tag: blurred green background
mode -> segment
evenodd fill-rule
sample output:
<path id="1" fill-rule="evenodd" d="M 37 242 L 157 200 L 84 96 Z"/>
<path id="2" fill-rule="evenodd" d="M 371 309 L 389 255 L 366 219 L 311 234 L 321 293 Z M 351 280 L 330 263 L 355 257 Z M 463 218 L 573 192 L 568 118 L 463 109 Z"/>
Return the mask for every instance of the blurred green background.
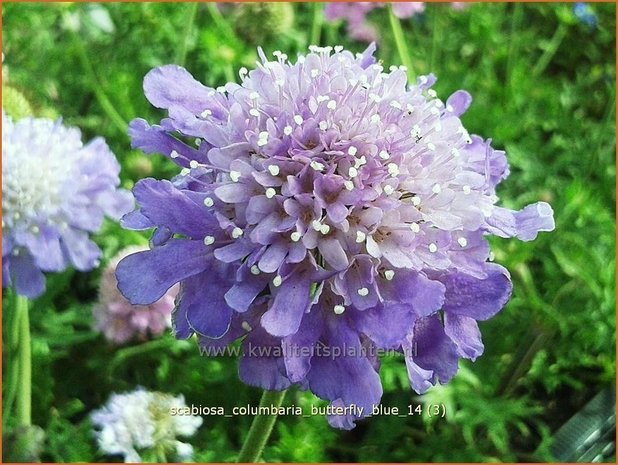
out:
<path id="1" fill-rule="evenodd" d="M 504 206 L 519 208 L 538 199 L 548 201 L 555 210 L 556 230 L 530 243 L 492 239 L 496 260 L 511 271 L 514 283 L 513 299 L 493 320 L 481 324 L 486 351 L 476 363 L 461 362 L 459 375 L 447 386 L 438 386 L 420 398 L 409 388 L 402 358 L 385 358 L 381 374 L 385 389 L 383 405 L 404 407 L 416 403 L 445 404 L 446 418 L 380 416 L 363 421 L 349 433 L 331 429 L 323 417 L 281 417 L 263 457 L 264 461 L 552 461 L 552 435 L 592 398 L 615 382 L 615 4 L 589 4 L 598 21 L 592 25 L 579 21 L 570 3 L 517 3 L 471 4 L 457 12 L 449 4 L 431 3 L 423 14 L 402 21 L 415 75 L 432 72 L 439 78 L 435 88 L 442 100 L 457 89 L 468 89 L 475 101 L 463 120 L 469 132 L 492 138 L 494 148 L 506 149 L 512 173 L 497 191 Z M 138 115 L 155 123 L 163 114 L 149 106 L 142 93 L 142 77 L 154 66 L 170 63 L 181 64 L 206 84 L 214 87 L 236 78 L 240 66 L 254 67 L 258 44 L 269 54 L 278 49 L 293 57 L 311 44 L 344 45 L 356 53 L 367 45 L 347 39 L 344 24 L 324 22 L 322 4 L 298 3 L 247 11 L 248 6 L 185 3 L 99 4 L 2 2 L 3 90 L 14 88 L 24 93 L 37 116 L 62 117 L 66 124 L 81 127 L 87 139 L 102 134 L 122 164 L 122 184 L 129 189 L 140 177 L 172 178 L 177 169 L 162 157 L 148 157 L 131 150 L 125 124 Z M 48 278 L 48 293 L 33 303 L 31 311 L 34 366 L 33 421 L 45 430 L 47 438 L 40 458 L 45 461 L 110 461 L 96 449 L 87 415 L 115 393 L 139 386 L 186 396 L 188 405 L 218 406 L 257 405 L 260 392 L 239 382 L 235 360 L 202 358 L 193 342 L 176 341 L 170 336 L 114 348 L 90 328 L 100 269 L 84 275 L 70 271 Z M 252 419 L 208 416 L 194 439 L 195 461 L 234 461 Z M 96 239 L 104 251 L 103 266 L 122 246 L 146 242 L 147 237 L 108 222 Z M 387 66 L 400 63 L 385 9 L 375 9 L 368 17 L 380 33 L 377 55 Z M 284 403 L 308 406 L 319 402 L 310 394 L 292 390 Z M 4 433 L 11 433 L 11 419 L 3 419 Z"/>

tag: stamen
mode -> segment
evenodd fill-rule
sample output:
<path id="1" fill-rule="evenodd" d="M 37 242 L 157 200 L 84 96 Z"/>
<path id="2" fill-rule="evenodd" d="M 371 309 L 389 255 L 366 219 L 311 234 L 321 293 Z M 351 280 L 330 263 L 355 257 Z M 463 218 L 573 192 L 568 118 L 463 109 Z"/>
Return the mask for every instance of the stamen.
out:
<path id="1" fill-rule="evenodd" d="M 238 182 L 241 176 L 241 174 L 239 171 L 235 171 L 233 170 L 229 172 L 230 176 L 230 177 L 233 182 Z"/>
<path id="2" fill-rule="evenodd" d="M 460 237 L 457 241 L 460 246 L 462 247 L 466 247 L 467 245 L 467 239 L 464 237 Z"/>
<path id="3" fill-rule="evenodd" d="M 412 222 L 409 227 L 412 232 L 416 233 L 420 232 L 420 227 L 418 223 Z"/>
<path id="4" fill-rule="evenodd" d="M 273 188 L 267 188 L 265 192 L 265 196 L 270 199 L 274 197 L 276 194 L 276 190 Z"/>
<path id="5" fill-rule="evenodd" d="M 206 207 L 212 207 L 214 204 L 214 202 L 212 198 L 210 197 L 206 197 L 203 201 L 203 202 Z"/>
<path id="6" fill-rule="evenodd" d="M 365 287 L 364 287 L 357 290 L 358 295 L 362 296 L 363 297 L 367 296 L 369 293 L 369 289 Z"/>
<path id="7" fill-rule="evenodd" d="M 269 165 L 268 168 L 268 170 L 272 176 L 276 176 L 280 173 L 280 169 L 279 166 L 275 165 Z"/>
<path id="8" fill-rule="evenodd" d="M 236 239 L 242 236 L 244 232 L 241 228 L 237 227 L 236 227 L 233 229 L 231 234 L 234 239 Z"/>
<path id="9" fill-rule="evenodd" d="M 338 315 L 339 315 L 345 312 L 345 307 L 342 305 L 335 305 L 333 309 L 334 313 Z"/>
<path id="10" fill-rule="evenodd" d="M 203 241 L 205 245 L 210 246 L 208 245 L 212 245 L 215 241 L 215 238 L 212 236 L 205 236 Z"/>
<path id="11" fill-rule="evenodd" d="M 391 281 L 393 278 L 395 274 L 396 273 L 392 270 L 386 270 L 384 274 L 386 279 L 389 281 Z"/>
<path id="12" fill-rule="evenodd" d="M 431 243 L 430 245 L 429 243 L 429 250 L 432 254 L 433 253 L 437 252 L 438 249 L 436 244 L 435 243 Z"/>
<path id="13" fill-rule="evenodd" d="M 291 233 L 290 237 L 293 242 L 298 242 L 301 238 L 301 233 L 297 231 Z"/>
<path id="14" fill-rule="evenodd" d="M 282 277 L 279 275 L 277 275 L 272 281 L 274 287 L 279 287 L 282 283 Z"/>
<path id="15" fill-rule="evenodd" d="M 361 231 L 357 231 L 356 234 L 356 242 L 359 243 L 363 243 L 366 239 L 366 235 L 365 233 Z"/>
<path id="16" fill-rule="evenodd" d="M 253 275 L 258 275 L 260 274 L 260 270 L 258 266 L 256 265 L 252 265 L 254 266 L 251 266 L 250 270 Z"/>

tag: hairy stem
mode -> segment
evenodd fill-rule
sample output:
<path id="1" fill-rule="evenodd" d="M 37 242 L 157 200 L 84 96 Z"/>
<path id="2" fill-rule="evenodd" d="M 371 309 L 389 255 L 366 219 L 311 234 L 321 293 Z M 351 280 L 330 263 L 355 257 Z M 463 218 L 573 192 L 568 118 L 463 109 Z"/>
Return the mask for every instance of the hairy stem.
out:
<path id="1" fill-rule="evenodd" d="M 254 463 L 258 461 L 269 438 L 277 418 L 277 415 L 258 415 L 254 418 L 237 460 L 240 463 Z M 260 401 L 260 407 L 281 406 L 286 393 L 286 391 L 269 391 L 265 390 Z"/>

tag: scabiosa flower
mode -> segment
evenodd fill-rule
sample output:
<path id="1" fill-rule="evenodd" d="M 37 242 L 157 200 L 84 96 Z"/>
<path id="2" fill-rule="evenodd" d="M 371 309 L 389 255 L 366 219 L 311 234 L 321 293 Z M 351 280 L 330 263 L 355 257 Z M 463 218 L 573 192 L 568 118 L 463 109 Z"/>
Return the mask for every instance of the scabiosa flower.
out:
<path id="1" fill-rule="evenodd" d="M 106 339 L 112 343 L 121 344 L 135 338 L 144 339 L 148 337 L 162 334 L 167 328 L 171 327 L 171 313 L 174 306 L 174 299 L 177 292 L 177 286 L 172 287 L 157 301 L 149 305 L 133 305 L 118 291 L 115 272 L 118 262 L 130 254 L 146 250 L 145 248 L 137 246 L 131 246 L 120 251 L 111 261 L 102 274 L 99 286 L 99 300 L 93 308 L 93 313 L 95 320 L 95 328 L 103 333 Z"/>
<path id="2" fill-rule="evenodd" d="M 240 364 L 240 377 L 245 383 L 277 391 L 296 383 L 338 406 L 361 406 L 364 410 L 328 418 L 334 426 L 349 428 L 379 402 L 382 392 L 375 349 L 403 350 L 412 386 L 419 393 L 435 382 L 446 382 L 455 374 L 459 357 L 474 359 L 483 349 L 476 321 L 491 318 L 510 299 L 511 283 L 507 270 L 491 262 L 486 235 L 534 240 L 538 232 L 554 229 L 552 208 L 542 201 L 515 212 L 496 205 L 495 186 L 509 174 L 504 152 L 491 149 L 490 142 L 468 134 L 459 117 L 471 104 L 469 93 L 460 90 L 443 102 L 432 89 L 434 75 L 422 76 L 408 87 L 405 70 L 394 66 L 386 70 L 374 61 L 374 45 L 356 56 L 340 47 L 310 47 L 310 53 L 291 62 L 278 50 L 272 62 L 261 51 L 256 70 L 240 69 L 241 82 L 214 89 L 201 85 L 183 68 L 171 65 L 153 69 L 144 80 L 145 96 L 157 107 L 167 109 L 169 116 L 154 126 L 139 118 L 129 124 L 133 147 L 167 155 L 183 169 L 173 181 L 141 180 L 133 190 L 140 207 L 122 220 L 127 228 L 154 229 L 151 250 L 126 257 L 116 268 L 120 291 L 134 304 L 153 303 L 178 281 L 181 285 L 173 320 L 176 336 L 183 339 L 197 333 L 203 347 L 224 346 L 240 336 L 246 350 Z"/>
<path id="3" fill-rule="evenodd" d="M 60 272 L 71 264 L 80 271 L 91 270 L 97 263 L 101 251 L 89 238 L 89 233 L 99 230 L 105 215 L 117 219 L 133 207 L 129 192 L 118 189 L 120 166 L 102 138 L 97 138 L 84 146 L 79 129 L 65 127 L 61 122 L 45 119 L 25 118 L 15 122 L 3 112 L 2 163 L 3 287 L 13 285 L 18 294 L 31 298 L 38 297 L 45 289 L 44 272 Z"/>
<path id="4" fill-rule="evenodd" d="M 175 397 L 171 395 L 158 392 L 151 392 L 139 388 L 132 392 L 112 395 L 106 405 L 92 413 L 91 419 L 95 427 L 95 436 L 100 449 L 106 454 L 124 456 L 125 462 L 141 462 L 145 454 L 159 461 L 163 458 L 175 458 L 182 461 L 190 460 L 193 450 L 190 444 L 179 441 L 177 437 L 191 437 L 201 425 L 203 420 L 200 416 L 185 414 L 185 410 L 189 410 L 182 395 Z"/>

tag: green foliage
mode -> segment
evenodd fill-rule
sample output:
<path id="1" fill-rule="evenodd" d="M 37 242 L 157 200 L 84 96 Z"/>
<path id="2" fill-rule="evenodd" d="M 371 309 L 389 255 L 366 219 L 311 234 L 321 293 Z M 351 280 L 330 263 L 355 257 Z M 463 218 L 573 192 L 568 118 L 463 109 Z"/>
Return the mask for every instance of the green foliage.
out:
<path id="1" fill-rule="evenodd" d="M 507 151 L 512 174 L 497 192 L 505 206 L 518 208 L 538 199 L 549 201 L 555 210 L 556 231 L 529 243 L 492 239 L 496 260 L 510 269 L 514 284 L 513 299 L 497 317 L 481 324 L 486 353 L 474 363 L 463 363 L 455 380 L 418 397 L 410 390 L 402 357 L 385 357 L 381 373 L 384 388 L 383 405 L 407 412 L 408 406 L 444 405 L 446 418 L 416 415 L 372 417 L 350 432 L 333 431 L 322 417 L 282 417 L 263 456 L 266 461 L 402 461 L 547 461 L 551 434 L 601 389 L 615 382 L 615 4 L 590 4 L 600 20 L 597 29 L 579 23 L 572 14 L 572 4 L 557 3 L 470 4 L 460 13 L 446 4 L 427 4 L 425 14 L 402 21 L 415 75 L 433 72 L 439 79 L 435 88 L 441 98 L 460 88 L 470 91 L 475 101 L 463 120 L 470 132 L 493 138 L 493 146 Z M 125 123 L 138 116 L 155 122 L 163 114 L 150 106 L 143 95 L 142 78 L 150 68 L 167 63 L 183 64 L 200 80 L 214 87 L 236 78 L 240 66 L 253 67 L 258 44 L 268 53 L 278 49 L 292 57 L 317 38 L 322 45 L 343 44 L 357 53 L 365 47 L 346 38 L 344 25 L 321 23 L 320 6 L 302 2 L 281 7 L 294 10 L 284 18 L 286 30 L 248 28 L 233 5 L 166 3 L 8 3 L 3 4 L 3 83 L 24 93 L 36 116 L 62 116 L 67 124 L 81 127 L 86 137 L 104 136 L 121 163 L 123 186 L 130 188 L 141 177 L 171 178 L 177 169 L 161 156 L 148 157 L 130 149 Z M 177 341 L 170 335 L 148 342 L 113 347 L 92 330 L 91 307 L 96 298 L 99 269 L 89 273 L 66 272 L 48 277 L 48 292 L 32 304 L 33 360 L 33 421 L 45 430 L 46 438 L 41 459 L 48 461 L 107 461 L 94 444 L 88 415 L 114 393 L 138 387 L 185 395 L 188 405 L 232 407 L 258 403 L 260 393 L 238 381 L 236 359 L 201 357 L 194 341 Z M 208 416 L 192 442 L 196 461 L 234 461 L 252 418 Z M 95 239 L 103 251 L 102 266 L 123 246 L 147 243 L 148 235 L 124 230 L 109 221 Z M 385 9 L 375 9 L 369 17 L 380 33 L 378 56 L 387 65 L 400 63 Z M 3 317 L 3 374 L 10 382 L 8 332 L 11 310 L 5 297 Z M 283 405 L 324 405 L 310 393 L 291 390 Z M 5 432 L 14 427 L 9 417 Z"/>

